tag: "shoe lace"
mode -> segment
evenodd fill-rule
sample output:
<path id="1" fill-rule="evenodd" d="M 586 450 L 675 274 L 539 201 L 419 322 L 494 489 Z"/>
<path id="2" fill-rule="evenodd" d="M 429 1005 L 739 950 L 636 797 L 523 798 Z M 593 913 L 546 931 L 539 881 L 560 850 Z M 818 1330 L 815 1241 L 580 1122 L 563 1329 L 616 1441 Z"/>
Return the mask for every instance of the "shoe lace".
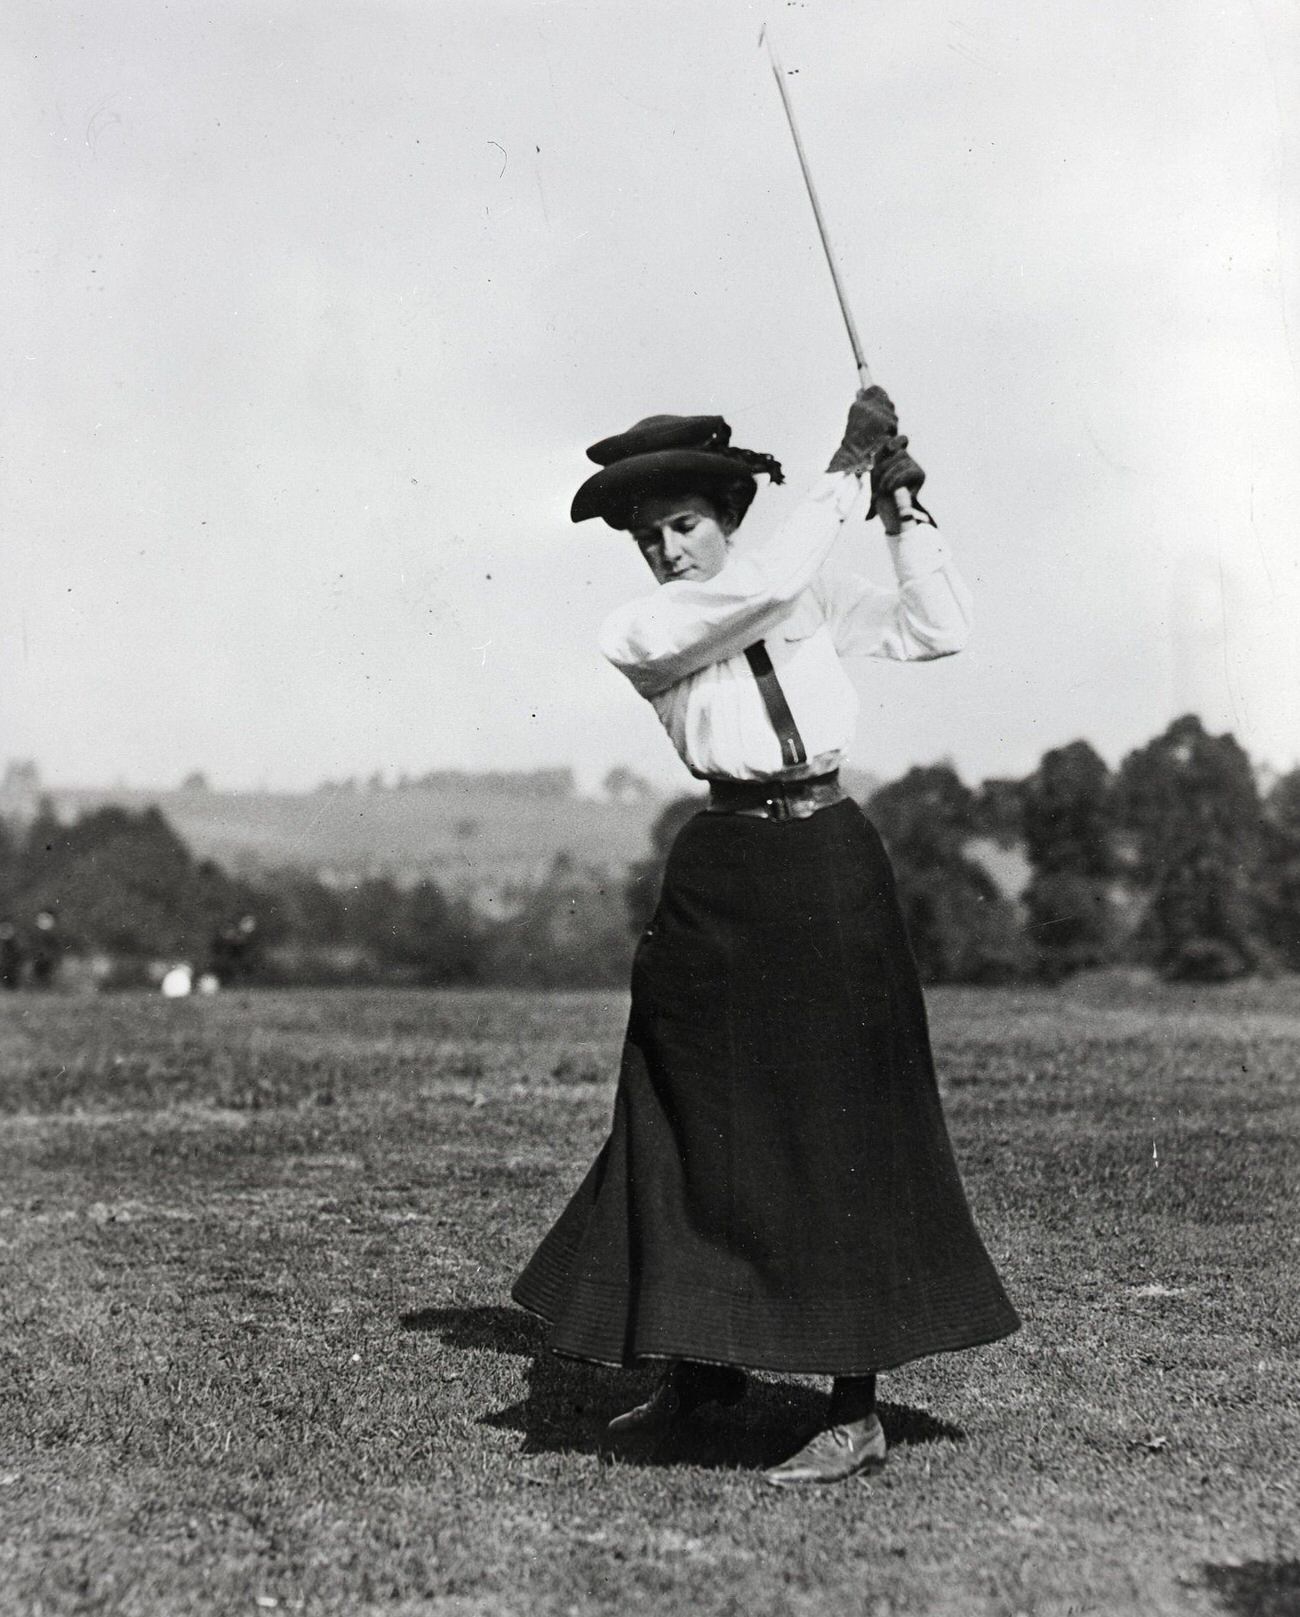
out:
<path id="1" fill-rule="evenodd" d="M 836 1423 L 827 1428 L 824 1433 L 837 1448 L 851 1450 L 866 1447 L 877 1433 L 878 1423 L 869 1417 L 867 1420 L 850 1423 Z"/>
<path id="2" fill-rule="evenodd" d="M 816 1434 L 807 1445 L 808 1450 L 823 1449 L 835 1449 L 844 1450 L 853 1448 L 853 1436 L 845 1426 L 836 1425 L 824 1429 Z"/>

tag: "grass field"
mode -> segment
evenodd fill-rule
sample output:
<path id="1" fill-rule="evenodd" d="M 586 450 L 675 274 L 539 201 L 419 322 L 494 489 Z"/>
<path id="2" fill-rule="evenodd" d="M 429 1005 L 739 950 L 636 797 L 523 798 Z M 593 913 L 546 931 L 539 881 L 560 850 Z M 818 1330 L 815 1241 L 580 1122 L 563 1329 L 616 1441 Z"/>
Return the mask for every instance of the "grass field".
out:
<path id="1" fill-rule="evenodd" d="M 1300 1388 L 1296 1145 L 1300 1107 L 1300 986 L 1293 982 L 1197 991 L 1151 990 L 1111 977 L 1054 991 L 940 992 L 930 1002 L 949 1118 L 977 1216 L 1027 1325 L 1005 1344 L 908 1367 L 881 1382 L 892 1460 L 881 1476 L 813 1493 L 775 1493 L 755 1473 L 816 1422 L 825 1384 L 761 1378 L 753 1399 L 669 1447 L 617 1457 L 600 1452 L 601 1423 L 647 1385 L 647 1378 L 549 1360 L 537 1325 L 507 1305 L 507 1284 L 599 1143 L 608 1115 L 624 1006 L 621 996 L 394 993 L 221 996 L 209 1002 L 4 996 L 0 1008 L 0 1247 L 6 1315 L 0 1342 L 0 1614 L 251 1612 L 499 1614 L 629 1612 L 741 1614 L 1223 1613 L 1269 1617 L 1300 1611 Z"/>

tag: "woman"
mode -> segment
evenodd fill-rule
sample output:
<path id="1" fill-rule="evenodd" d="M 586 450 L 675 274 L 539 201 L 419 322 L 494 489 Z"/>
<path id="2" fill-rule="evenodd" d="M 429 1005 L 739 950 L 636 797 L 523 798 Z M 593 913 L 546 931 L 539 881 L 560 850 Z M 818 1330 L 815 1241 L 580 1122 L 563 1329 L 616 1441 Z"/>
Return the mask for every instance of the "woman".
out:
<path id="1" fill-rule="evenodd" d="M 550 1322 L 553 1350 L 611 1366 L 668 1361 L 652 1397 L 610 1423 L 614 1437 L 662 1432 L 708 1402 L 733 1403 L 743 1395 L 746 1369 L 831 1375 L 834 1384 L 825 1428 L 766 1477 L 776 1484 L 835 1481 L 884 1462 L 885 1442 L 875 1408 L 875 1374 L 921 1356 L 993 1341 L 1019 1325 L 973 1225 L 950 1148 L 933 1073 L 924 1005 L 885 854 L 875 832 L 839 786 L 836 771 L 855 728 L 857 700 L 840 658 L 860 655 L 922 661 L 958 651 L 969 633 L 968 593 L 927 512 L 910 500 L 924 481 L 886 394 L 874 386 L 856 396 L 841 447 L 801 504 L 763 548 L 740 552 L 733 539 L 762 475 L 781 481 L 774 459 L 734 448 L 722 418 L 655 416 L 587 451 L 602 468 L 579 488 L 571 515 L 631 531 L 660 587 L 613 613 L 600 630 L 601 650 L 654 707 L 689 771 L 711 782 L 709 803 L 679 834 L 668 860 L 659 905 L 634 957 L 630 1018 L 609 1138 L 583 1182 L 515 1284 L 513 1298 Z M 822 566 L 869 473 L 898 582 L 893 591 L 824 576 Z"/>

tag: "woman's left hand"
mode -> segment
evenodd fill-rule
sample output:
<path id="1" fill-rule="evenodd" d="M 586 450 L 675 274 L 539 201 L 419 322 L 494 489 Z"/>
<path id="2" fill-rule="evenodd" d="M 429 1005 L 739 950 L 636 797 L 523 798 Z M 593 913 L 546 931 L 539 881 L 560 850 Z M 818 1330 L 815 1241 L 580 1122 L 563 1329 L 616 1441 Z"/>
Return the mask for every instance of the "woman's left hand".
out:
<path id="1" fill-rule="evenodd" d="M 873 385 L 859 391 L 849 411 L 843 441 L 827 467 L 828 472 L 848 471 L 860 477 L 870 471 L 883 445 L 897 434 L 899 425 L 897 413 L 887 393 L 879 386 Z"/>

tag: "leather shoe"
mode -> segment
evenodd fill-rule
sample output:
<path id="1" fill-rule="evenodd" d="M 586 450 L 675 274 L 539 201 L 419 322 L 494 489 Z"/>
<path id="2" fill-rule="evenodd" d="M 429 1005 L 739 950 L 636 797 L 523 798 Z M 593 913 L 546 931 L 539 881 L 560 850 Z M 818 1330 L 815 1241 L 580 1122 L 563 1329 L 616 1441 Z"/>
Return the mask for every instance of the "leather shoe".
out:
<path id="1" fill-rule="evenodd" d="M 827 1427 L 817 1433 L 790 1458 L 764 1472 L 765 1481 L 777 1485 L 838 1482 L 868 1470 L 879 1469 L 885 1462 L 888 1447 L 878 1416 L 874 1413 L 865 1419 Z"/>
<path id="2" fill-rule="evenodd" d="M 677 1362 L 667 1369 L 645 1402 L 613 1418 L 606 1429 L 610 1437 L 652 1435 L 668 1430 L 709 1402 L 729 1407 L 742 1399 L 746 1383 L 743 1371 L 736 1367 Z"/>

